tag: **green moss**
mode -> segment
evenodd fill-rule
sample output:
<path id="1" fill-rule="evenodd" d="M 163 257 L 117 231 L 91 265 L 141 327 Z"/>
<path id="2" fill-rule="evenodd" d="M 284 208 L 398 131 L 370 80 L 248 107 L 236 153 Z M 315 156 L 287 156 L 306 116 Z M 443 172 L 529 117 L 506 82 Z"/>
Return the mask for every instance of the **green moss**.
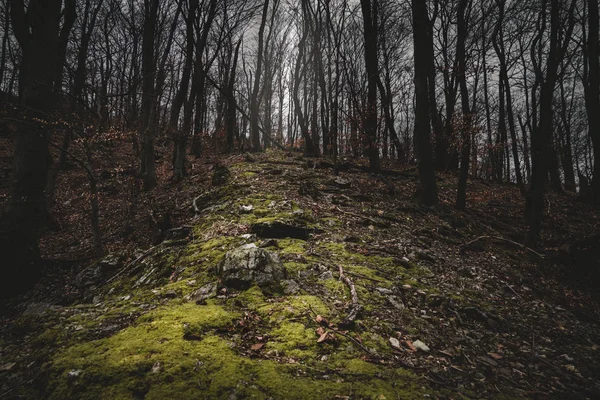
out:
<path id="1" fill-rule="evenodd" d="M 42 333 L 33 339 L 34 346 L 44 348 L 55 346 L 59 346 L 61 342 L 66 339 L 66 333 L 64 328 L 52 327 L 47 329 Z"/>
<path id="2" fill-rule="evenodd" d="M 289 364 L 270 360 L 250 359 L 238 354 L 229 341 L 209 333 L 214 329 L 228 327 L 237 316 L 216 305 L 200 307 L 188 303 L 154 311 L 138 319 L 136 326 L 128 328 L 108 338 L 75 345 L 56 354 L 46 368 L 50 381 L 44 393 L 51 399 L 119 399 L 142 397 L 148 399 L 228 398 L 234 394 L 238 397 L 302 399 L 315 398 L 329 398 L 339 395 L 363 398 L 408 398 L 421 397 L 423 392 L 417 385 L 418 379 L 406 371 L 369 364 L 343 351 L 343 360 L 320 373 L 318 366 L 310 368 L 297 363 Z M 318 365 L 315 357 L 319 349 L 313 329 L 301 323 L 286 320 L 271 331 L 268 347 L 276 349 L 289 355 L 312 360 L 312 365 Z M 324 314 L 327 310 L 319 300 L 310 296 L 297 296 L 285 304 L 288 313 L 296 314 L 305 312 L 308 304 Z M 204 334 L 196 340 L 184 340 L 186 325 L 197 327 Z M 334 367 L 343 379 L 330 380 L 324 375 Z M 70 371 L 79 371 L 79 376 L 72 378 L 67 377 Z"/>
<path id="3" fill-rule="evenodd" d="M 271 330 L 270 335 L 273 341 L 269 341 L 267 348 L 276 350 L 287 356 L 296 357 L 306 359 L 307 357 L 316 359 L 317 338 L 315 334 L 315 330 L 307 328 L 304 324 L 296 322 L 290 322 L 284 321 L 278 328 Z"/>
<path id="4" fill-rule="evenodd" d="M 258 174 L 255 172 L 251 171 L 247 171 L 242 173 L 239 175 L 239 178 L 245 179 L 254 177 Z"/>
<path id="5" fill-rule="evenodd" d="M 236 297 L 229 302 L 232 304 L 238 304 L 245 308 L 256 310 L 258 307 L 266 304 L 266 297 L 258 286 L 254 285 L 249 289 L 242 292 Z"/>
<path id="6" fill-rule="evenodd" d="M 306 252 L 305 245 L 306 247 L 306 241 L 298 239 L 287 238 L 285 239 L 281 239 L 277 242 L 280 249 L 280 254 L 305 254 Z"/>
<path id="7" fill-rule="evenodd" d="M 323 286 L 328 289 L 329 293 L 333 296 L 342 298 L 350 295 L 346 295 L 346 285 L 337 279 L 328 279 L 318 282 Z"/>
<path id="8" fill-rule="evenodd" d="M 241 242 L 238 237 L 228 236 L 220 236 L 211 239 L 205 242 L 196 241 L 191 243 L 185 248 L 181 257 L 178 261 L 178 264 L 184 268 L 187 268 L 201 265 L 203 270 L 216 267 L 224 258 L 227 252 Z"/>
<path id="9" fill-rule="evenodd" d="M 266 304 L 257 309 L 258 312 L 271 323 L 278 323 L 285 320 L 302 317 L 308 317 L 316 313 L 320 315 L 325 316 L 330 313 L 329 307 L 318 297 L 310 295 L 299 295 L 297 296 L 290 296 L 283 298 L 279 302 Z"/>
<path id="10" fill-rule="evenodd" d="M 342 222 L 338 218 L 330 217 L 323 217 L 318 219 L 317 223 L 318 227 L 325 229 L 330 228 L 338 228 L 342 226 Z"/>

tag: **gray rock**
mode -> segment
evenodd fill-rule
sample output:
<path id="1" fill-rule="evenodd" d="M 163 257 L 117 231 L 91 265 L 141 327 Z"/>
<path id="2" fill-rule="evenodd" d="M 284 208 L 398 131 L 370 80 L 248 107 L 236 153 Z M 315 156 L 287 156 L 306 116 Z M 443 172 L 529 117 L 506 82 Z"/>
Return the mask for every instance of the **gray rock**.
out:
<path id="1" fill-rule="evenodd" d="M 152 275 L 156 272 L 156 269 L 157 268 L 153 267 L 143 275 L 134 283 L 133 287 L 138 287 L 144 284 L 148 284 L 151 280 Z"/>
<path id="2" fill-rule="evenodd" d="M 48 303 L 31 303 L 33 304 L 29 304 L 23 313 L 23 315 L 27 315 L 38 316 L 43 314 L 50 309 L 51 305 Z"/>
<path id="3" fill-rule="evenodd" d="M 226 254 L 225 258 L 219 267 L 219 272 L 222 278 L 222 282 L 225 286 L 240 289 L 246 289 L 255 284 L 264 289 L 278 290 L 281 289 L 281 281 L 287 278 L 287 272 L 283 266 L 278 256 L 260 248 L 247 246 L 242 246 L 230 251 Z"/>
<path id="4" fill-rule="evenodd" d="M 125 258 L 123 255 L 117 254 L 109 254 L 102 259 L 92 264 L 76 275 L 75 280 L 76 285 L 80 288 L 89 288 L 97 286 L 103 283 L 108 276 L 115 272 L 123 266 Z"/>
<path id="5" fill-rule="evenodd" d="M 429 352 L 430 350 L 430 349 L 426 344 L 419 340 L 417 340 L 413 342 L 413 346 L 418 350 L 425 352 Z"/>
<path id="6" fill-rule="evenodd" d="M 283 293 L 288 295 L 293 294 L 297 294 L 295 293 L 299 292 L 300 288 L 299 284 L 295 281 L 290 279 L 286 279 L 281 281 L 281 285 L 283 289 Z"/>
<path id="7" fill-rule="evenodd" d="M 349 188 L 351 187 L 351 183 L 347 180 L 342 178 L 337 177 L 339 178 L 335 179 L 333 183 L 340 188 L 345 189 Z"/>
<path id="8" fill-rule="evenodd" d="M 67 379 L 69 384 L 71 384 L 73 383 L 79 378 L 83 371 L 79 369 L 71 369 L 67 374 Z"/>
<path id="9" fill-rule="evenodd" d="M 386 288 L 378 287 L 374 289 L 382 295 L 389 295 L 393 293 L 392 290 Z"/>
<path id="10" fill-rule="evenodd" d="M 387 296 L 387 298 L 388 302 L 389 301 L 391 305 L 400 310 L 404 310 L 405 308 L 405 306 L 403 302 L 395 296 L 391 295 Z"/>
<path id="11" fill-rule="evenodd" d="M 212 282 L 197 289 L 191 296 L 191 300 L 197 302 L 202 302 L 207 299 L 217 297 L 218 283 L 216 282 Z"/>
<path id="12" fill-rule="evenodd" d="M 330 271 L 325 271 L 319 276 L 319 280 L 328 280 L 333 279 L 333 273 Z"/>
<path id="13" fill-rule="evenodd" d="M 155 373 L 154 374 L 158 373 L 162 371 L 162 363 L 161 365 L 160 361 L 156 361 L 158 362 L 155 362 L 151 369 L 151 373 Z"/>

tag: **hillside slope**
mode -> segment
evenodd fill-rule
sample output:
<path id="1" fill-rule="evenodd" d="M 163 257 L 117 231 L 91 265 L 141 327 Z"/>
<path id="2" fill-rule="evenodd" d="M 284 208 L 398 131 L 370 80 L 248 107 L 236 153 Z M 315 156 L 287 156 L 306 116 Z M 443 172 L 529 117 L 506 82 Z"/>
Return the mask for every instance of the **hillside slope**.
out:
<path id="1" fill-rule="evenodd" d="M 477 182 L 469 184 L 469 211 L 460 214 L 451 208 L 456 178 L 445 174 L 439 180 L 441 204 L 437 210 L 422 210 L 411 201 L 418 182 L 413 168 L 373 177 L 358 165 L 344 162 L 339 176 L 334 175 L 329 163 L 276 152 L 252 156 L 231 157 L 213 176 L 214 187 L 185 190 L 196 194 L 185 205 L 190 217 L 180 229 L 171 230 L 163 242 L 145 250 L 114 253 L 70 275 L 81 296 L 71 305 L 59 305 L 34 295 L 3 306 L 13 312 L 1 327 L 0 397 L 69 399 L 172 398 L 388 398 L 597 398 L 600 394 L 600 322 L 598 293 L 577 279 L 578 270 L 557 266 L 558 247 L 591 234 L 598 228 L 598 216 L 565 194 L 549 198 L 550 214 L 541 248 L 529 250 L 517 243 L 523 232 L 519 189 Z M 224 266 L 237 252 L 259 254 L 285 267 L 285 280 L 258 286 L 225 277 Z"/>

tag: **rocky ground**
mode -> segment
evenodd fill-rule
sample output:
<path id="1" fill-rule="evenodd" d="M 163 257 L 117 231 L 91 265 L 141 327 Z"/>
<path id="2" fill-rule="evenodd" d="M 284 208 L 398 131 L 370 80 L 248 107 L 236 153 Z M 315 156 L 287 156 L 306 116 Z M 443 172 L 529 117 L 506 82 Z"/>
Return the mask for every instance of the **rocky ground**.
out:
<path id="1" fill-rule="evenodd" d="M 415 168 L 387 165 L 384 175 L 370 175 L 360 163 L 341 160 L 336 176 L 330 160 L 305 159 L 295 153 L 271 152 L 258 155 L 228 157 L 208 172 L 206 167 L 176 187 L 156 193 L 157 209 L 173 214 L 171 229 L 155 232 L 140 229 L 128 234 L 115 209 L 107 209 L 106 225 L 126 243 L 108 236 L 110 256 L 89 263 L 59 263 L 48 268 L 44 282 L 24 297 L 3 302 L 0 332 L 0 398 L 106 399 L 135 398 L 340 398 L 357 399 L 476 398 L 591 399 L 600 397 L 600 332 L 599 297 L 593 257 L 572 244 L 599 231 L 599 216 L 567 194 L 549 195 L 544 237 L 536 249 L 523 246 L 522 197 L 515 186 L 470 182 L 467 213 L 452 210 L 457 177 L 441 173 L 439 179 L 441 205 L 434 210 L 418 208 L 412 200 L 418 182 Z M 58 238 L 78 237 L 67 227 L 63 232 L 46 238 L 48 253 L 56 254 Z M 81 233 L 74 248 L 90 241 Z M 104 178 L 103 188 L 116 178 L 111 173 Z M 64 200 L 57 207 L 73 207 Z"/>

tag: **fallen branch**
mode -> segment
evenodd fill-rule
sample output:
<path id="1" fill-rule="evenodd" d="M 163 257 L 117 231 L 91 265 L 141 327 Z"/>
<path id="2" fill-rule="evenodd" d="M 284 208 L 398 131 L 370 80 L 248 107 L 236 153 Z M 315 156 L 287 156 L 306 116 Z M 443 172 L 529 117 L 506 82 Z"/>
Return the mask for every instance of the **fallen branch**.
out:
<path id="1" fill-rule="evenodd" d="M 355 217 L 359 219 L 363 219 L 368 221 L 369 222 L 373 225 L 378 225 L 379 223 L 373 219 L 367 216 L 361 215 L 348 211 L 343 210 L 336 206 L 335 209 L 340 212 L 344 214 L 349 215 Z"/>
<path id="2" fill-rule="evenodd" d="M 460 245 L 460 253 L 464 253 L 468 247 L 477 242 L 488 239 L 497 240 L 509 243 L 517 246 L 528 251 L 537 256 L 543 259 L 545 256 L 528 247 L 520 243 L 511 240 L 496 236 L 481 236 L 464 244 Z"/>
<path id="3" fill-rule="evenodd" d="M 145 251 L 144 253 L 128 264 L 119 271 L 109 279 L 106 282 L 107 284 L 110 283 L 120 276 L 126 271 L 145 258 L 156 250 L 160 245 L 156 246 L 154 246 Z"/>
<path id="4" fill-rule="evenodd" d="M 352 302 L 352 307 L 351 305 L 350 311 L 344 320 L 342 324 L 345 325 L 351 324 L 356 318 L 362 307 L 359 303 L 358 296 L 355 285 L 353 283 L 350 278 L 345 275 L 342 267 L 340 264 L 339 268 L 340 280 L 344 282 L 348 286 L 350 290 Z"/>

